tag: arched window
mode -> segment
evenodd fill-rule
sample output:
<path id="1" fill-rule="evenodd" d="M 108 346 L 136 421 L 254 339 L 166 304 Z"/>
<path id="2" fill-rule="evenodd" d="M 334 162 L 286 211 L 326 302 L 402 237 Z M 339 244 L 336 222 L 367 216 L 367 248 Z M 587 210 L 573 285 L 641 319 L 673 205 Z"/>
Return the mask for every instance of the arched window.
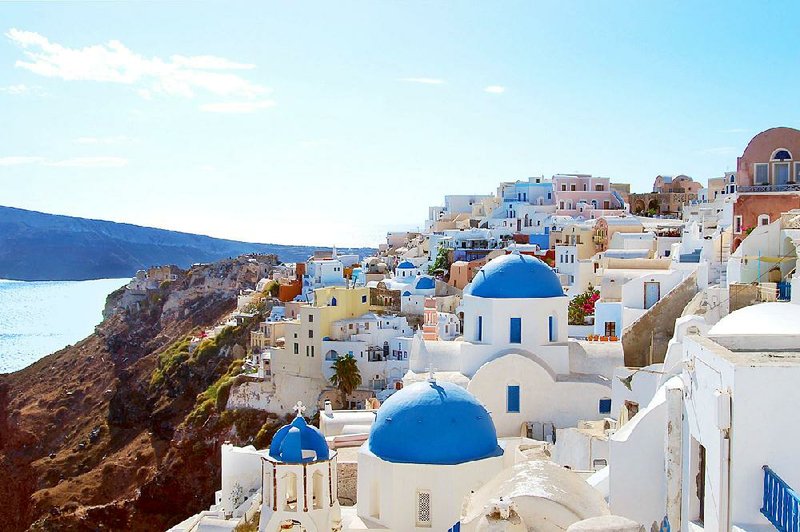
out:
<path id="1" fill-rule="evenodd" d="M 284 486 L 283 511 L 297 511 L 297 476 L 293 473 L 287 473 L 282 478 L 284 481 Z"/>
<path id="2" fill-rule="evenodd" d="M 380 519 L 380 485 L 377 480 L 373 480 L 371 484 L 370 495 L 370 502 L 369 513 L 372 518 L 376 519 Z"/>
<path id="3" fill-rule="evenodd" d="M 312 491 L 313 489 L 312 498 L 313 503 L 312 505 L 313 509 L 322 509 L 325 500 L 324 493 L 323 474 L 318 470 L 313 473 L 312 479 Z"/>
<path id="4" fill-rule="evenodd" d="M 792 155 L 790 151 L 784 148 L 781 148 L 774 151 L 771 158 L 772 161 L 787 161 L 793 159 Z"/>
<path id="5" fill-rule="evenodd" d="M 334 307 L 337 306 L 337 300 L 334 296 L 331 300 L 330 305 Z"/>

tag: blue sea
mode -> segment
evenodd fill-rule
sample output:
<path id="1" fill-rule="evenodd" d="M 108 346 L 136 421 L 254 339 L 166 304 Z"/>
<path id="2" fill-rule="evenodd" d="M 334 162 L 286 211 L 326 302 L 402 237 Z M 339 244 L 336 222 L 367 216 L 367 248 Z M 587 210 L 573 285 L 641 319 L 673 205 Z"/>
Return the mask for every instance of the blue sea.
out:
<path id="1" fill-rule="evenodd" d="M 103 280 L 28 282 L 0 280 L 0 373 L 12 372 L 23 368 L 45 356 L 80 340 L 92 333 L 96 325 L 100 323 L 107 295 L 127 283 L 130 279 L 101 279 Z"/>

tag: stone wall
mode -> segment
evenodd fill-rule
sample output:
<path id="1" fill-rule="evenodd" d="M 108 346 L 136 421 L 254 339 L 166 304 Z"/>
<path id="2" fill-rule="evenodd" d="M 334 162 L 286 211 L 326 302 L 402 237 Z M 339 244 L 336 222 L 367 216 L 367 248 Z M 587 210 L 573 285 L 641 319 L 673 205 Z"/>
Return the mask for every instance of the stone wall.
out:
<path id="1" fill-rule="evenodd" d="M 643 367 L 650 364 L 663 362 L 669 341 L 673 336 L 676 319 L 681 316 L 684 309 L 698 291 L 695 272 L 690 275 L 623 332 L 622 342 L 626 367 Z M 652 359 L 650 355 L 652 343 Z"/>
<path id="2" fill-rule="evenodd" d="M 341 506 L 355 506 L 357 502 L 357 478 L 358 462 L 337 462 L 337 481 L 338 499 Z"/>
<path id="3" fill-rule="evenodd" d="M 226 406 L 226 409 L 256 409 L 267 410 L 273 397 L 274 392 L 274 388 L 271 382 L 265 381 L 252 381 L 248 381 L 232 386 Z"/>

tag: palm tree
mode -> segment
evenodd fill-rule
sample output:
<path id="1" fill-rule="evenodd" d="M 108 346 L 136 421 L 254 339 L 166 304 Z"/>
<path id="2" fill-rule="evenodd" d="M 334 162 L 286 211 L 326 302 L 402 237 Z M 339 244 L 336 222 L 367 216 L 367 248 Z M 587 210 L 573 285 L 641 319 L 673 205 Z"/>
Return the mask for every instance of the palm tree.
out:
<path id="1" fill-rule="evenodd" d="M 331 367 L 335 371 L 330 380 L 332 385 L 338 389 L 342 395 L 342 400 L 343 408 L 347 409 L 347 396 L 353 392 L 357 387 L 361 385 L 362 380 L 356 359 L 350 354 L 343 356 L 338 356 Z"/>

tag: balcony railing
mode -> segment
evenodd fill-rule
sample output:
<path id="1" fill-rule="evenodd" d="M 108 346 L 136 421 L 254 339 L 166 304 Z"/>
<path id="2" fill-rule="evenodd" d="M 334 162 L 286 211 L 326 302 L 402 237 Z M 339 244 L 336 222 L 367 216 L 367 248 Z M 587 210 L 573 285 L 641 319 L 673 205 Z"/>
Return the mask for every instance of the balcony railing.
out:
<path id="1" fill-rule="evenodd" d="M 737 191 L 741 193 L 771 192 L 800 192 L 800 184 L 794 183 L 788 183 L 786 184 L 774 185 L 768 184 L 764 185 L 744 186 L 739 186 Z"/>
<path id="2" fill-rule="evenodd" d="M 760 512 L 781 532 L 797 532 L 800 528 L 800 498 L 796 492 L 772 470 L 766 464 L 763 468 L 764 472 L 763 505 Z"/>

